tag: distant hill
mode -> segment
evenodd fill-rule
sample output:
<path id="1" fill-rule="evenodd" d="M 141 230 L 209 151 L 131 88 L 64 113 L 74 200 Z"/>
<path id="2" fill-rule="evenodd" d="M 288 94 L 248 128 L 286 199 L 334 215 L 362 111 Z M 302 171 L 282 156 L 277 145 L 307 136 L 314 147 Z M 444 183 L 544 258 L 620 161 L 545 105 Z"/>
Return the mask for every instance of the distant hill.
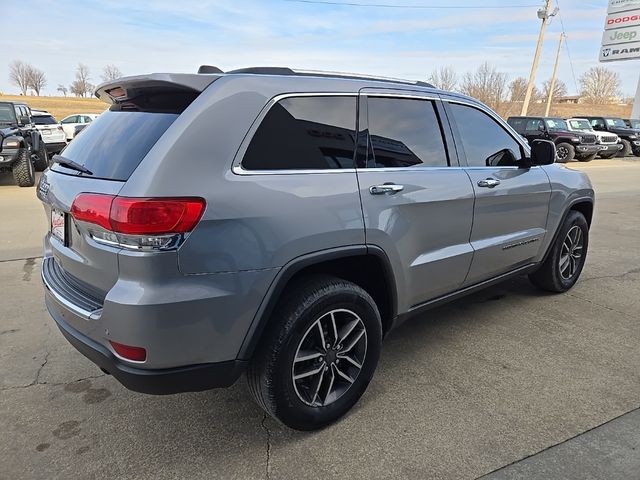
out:
<path id="1" fill-rule="evenodd" d="M 52 114 L 58 121 L 71 114 L 78 113 L 100 113 L 108 108 L 108 104 L 94 97 L 89 98 L 67 97 L 26 96 L 0 95 L 0 101 L 21 101 L 26 103 L 33 109 L 45 110 Z"/>

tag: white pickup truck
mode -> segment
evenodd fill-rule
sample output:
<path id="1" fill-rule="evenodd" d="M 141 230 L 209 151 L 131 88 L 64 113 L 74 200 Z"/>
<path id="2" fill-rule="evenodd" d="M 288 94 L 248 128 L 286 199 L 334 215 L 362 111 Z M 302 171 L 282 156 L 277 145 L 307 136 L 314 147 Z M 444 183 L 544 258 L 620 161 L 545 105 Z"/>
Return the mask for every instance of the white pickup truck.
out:
<path id="1" fill-rule="evenodd" d="M 623 148 L 619 136 L 611 132 L 594 130 L 587 119 L 577 118 L 570 118 L 566 120 L 569 130 L 576 131 L 587 132 L 596 136 L 596 143 L 601 146 L 598 155 L 600 158 L 607 159 L 615 157 Z"/>

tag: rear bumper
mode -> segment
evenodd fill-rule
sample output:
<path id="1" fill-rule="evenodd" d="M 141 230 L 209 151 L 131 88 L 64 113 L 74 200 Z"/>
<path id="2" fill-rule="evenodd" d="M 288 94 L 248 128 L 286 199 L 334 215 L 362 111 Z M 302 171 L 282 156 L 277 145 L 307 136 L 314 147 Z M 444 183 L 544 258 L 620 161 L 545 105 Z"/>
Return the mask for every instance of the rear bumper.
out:
<path id="1" fill-rule="evenodd" d="M 49 301 L 46 302 L 49 311 L 64 337 L 81 353 L 98 366 L 113 376 L 123 385 L 130 390 L 143 393 L 159 395 L 208 390 L 208 389 L 231 386 L 239 377 L 246 366 L 246 362 L 238 360 L 161 369 L 141 369 L 124 364 L 106 348 L 73 328 L 57 315 L 55 310 L 49 307 Z"/>
<path id="2" fill-rule="evenodd" d="M 52 142 L 50 143 L 44 142 L 47 153 L 59 153 L 62 149 L 66 147 L 67 143 L 65 142 Z"/>

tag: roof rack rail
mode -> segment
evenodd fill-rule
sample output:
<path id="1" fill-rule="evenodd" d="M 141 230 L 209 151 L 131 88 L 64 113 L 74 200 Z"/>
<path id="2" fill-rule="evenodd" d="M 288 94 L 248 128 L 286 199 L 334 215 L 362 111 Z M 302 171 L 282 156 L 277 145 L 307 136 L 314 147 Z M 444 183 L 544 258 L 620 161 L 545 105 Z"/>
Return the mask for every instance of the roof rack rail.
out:
<path id="1" fill-rule="evenodd" d="M 201 74 L 219 74 L 224 73 L 221 69 L 215 66 L 209 65 L 201 65 L 196 73 Z"/>
<path id="2" fill-rule="evenodd" d="M 242 73 L 251 74 L 276 75 L 295 75 L 296 73 L 291 69 L 287 67 L 248 67 L 229 71 L 225 73 L 232 74 L 244 74 Z"/>
<path id="3" fill-rule="evenodd" d="M 327 71 L 301 70 L 297 70 L 286 67 L 249 67 L 229 71 L 224 73 L 231 74 L 253 74 L 276 75 L 308 76 L 361 80 L 368 80 L 389 82 L 407 85 L 412 85 L 431 88 L 435 88 L 432 84 L 422 81 L 415 81 L 388 77 L 364 75 L 352 73 L 335 72 Z"/>

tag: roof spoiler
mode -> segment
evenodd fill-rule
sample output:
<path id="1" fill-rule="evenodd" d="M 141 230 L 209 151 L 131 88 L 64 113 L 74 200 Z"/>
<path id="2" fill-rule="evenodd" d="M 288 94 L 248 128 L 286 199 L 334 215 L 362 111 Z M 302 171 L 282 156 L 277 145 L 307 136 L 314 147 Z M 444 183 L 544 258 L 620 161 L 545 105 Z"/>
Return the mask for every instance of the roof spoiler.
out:
<path id="1" fill-rule="evenodd" d="M 212 75 L 181 74 L 163 73 L 155 73 L 153 74 L 124 77 L 112 81 L 106 82 L 98 86 L 95 92 L 95 96 L 108 103 L 119 103 L 136 98 L 142 93 L 147 93 L 152 90 L 155 94 L 168 93 L 200 93 L 219 77 Z"/>

